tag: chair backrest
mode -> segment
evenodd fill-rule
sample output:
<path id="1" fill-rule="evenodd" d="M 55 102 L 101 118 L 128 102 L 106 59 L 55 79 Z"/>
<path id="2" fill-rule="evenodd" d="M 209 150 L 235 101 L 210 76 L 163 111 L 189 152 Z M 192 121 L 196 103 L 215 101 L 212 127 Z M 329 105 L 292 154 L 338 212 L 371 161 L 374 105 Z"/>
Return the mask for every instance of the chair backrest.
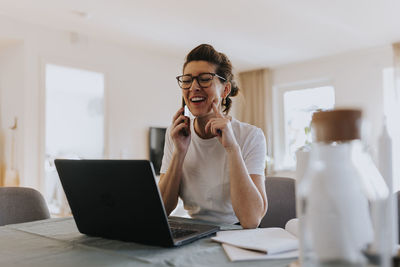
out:
<path id="1" fill-rule="evenodd" d="M 46 219 L 50 218 L 49 210 L 43 197 L 37 190 L 31 188 L 17 187 L 0 187 L 0 226 L 10 224 L 26 222 L 38 220 Z"/>
<path id="2" fill-rule="evenodd" d="M 397 242 L 399 245 L 400 241 L 400 191 L 399 191 L 396 193 L 397 197 L 397 207 L 398 211 L 397 209 L 398 227 L 398 236 L 399 234 Z"/>
<path id="3" fill-rule="evenodd" d="M 259 227 L 263 228 L 268 227 L 279 227 L 284 228 L 286 223 L 291 219 L 296 217 L 295 185 L 295 180 L 291 178 L 281 177 L 266 177 L 265 183 L 268 202 L 268 209 L 266 214 L 261 221 Z"/>

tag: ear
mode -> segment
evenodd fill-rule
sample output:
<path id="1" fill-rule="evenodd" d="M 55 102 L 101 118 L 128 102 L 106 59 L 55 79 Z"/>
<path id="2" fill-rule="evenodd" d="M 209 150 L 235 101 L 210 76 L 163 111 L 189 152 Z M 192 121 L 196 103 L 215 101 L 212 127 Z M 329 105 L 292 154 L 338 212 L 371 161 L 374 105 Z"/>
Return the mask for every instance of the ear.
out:
<path id="1" fill-rule="evenodd" d="M 222 93 L 221 97 L 224 98 L 225 98 L 230 94 L 231 90 L 231 84 L 230 82 L 226 82 L 224 86 L 224 91 Z"/>

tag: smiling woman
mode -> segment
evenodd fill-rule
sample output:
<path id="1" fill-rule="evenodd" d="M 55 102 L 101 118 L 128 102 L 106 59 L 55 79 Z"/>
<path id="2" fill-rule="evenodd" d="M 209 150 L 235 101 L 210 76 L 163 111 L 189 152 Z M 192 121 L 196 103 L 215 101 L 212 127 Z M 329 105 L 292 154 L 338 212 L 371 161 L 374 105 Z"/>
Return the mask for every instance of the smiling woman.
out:
<path id="1" fill-rule="evenodd" d="M 240 222 L 244 228 L 253 228 L 258 226 L 267 209 L 267 201 L 264 182 L 264 177 L 266 146 L 265 138 L 261 129 L 239 121 L 228 115 L 232 102 L 230 97 L 236 96 L 239 90 L 234 81 L 231 62 L 224 54 L 216 51 L 211 45 L 204 44 L 195 48 L 187 55 L 183 70 L 183 74 L 177 77 L 184 101 L 194 117 L 193 121 L 182 114 L 183 108 L 179 109 L 173 117 L 172 124 L 167 130 L 159 186 L 168 215 L 175 209 L 179 198 L 183 199 L 184 206 L 190 216 L 196 219 L 228 223 L 235 223 Z M 183 129 L 188 134 L 183 134 Z"/>

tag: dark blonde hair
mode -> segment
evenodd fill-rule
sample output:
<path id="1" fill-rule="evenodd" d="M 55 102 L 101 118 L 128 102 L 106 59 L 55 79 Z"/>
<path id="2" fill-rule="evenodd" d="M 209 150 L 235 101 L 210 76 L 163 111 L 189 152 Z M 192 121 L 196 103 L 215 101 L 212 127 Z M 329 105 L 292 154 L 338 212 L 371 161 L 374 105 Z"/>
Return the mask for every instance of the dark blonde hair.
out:
<path id="1" fill-rule="evenodd" d="M 231 90 L 229 94 L 225 99 L 222 104 L 224 108 L 223 112 L 227 114 L 231 107 L 233 101 L 229 98 L 235 96 L 239 93 L 239 89 L 234 80 L 234 76 L 232 72 L 232 65 L 230 61 L 226 55 L 215 50 L 211 45 L 207 44 L 201 44 L 189 52 L 186 58 L 185 62 L 183 66 L 183 71 L 187 64 L 192 61 L 206 61 L 216 66 L 216 73 L 227 80 L 220 79 L 221 83 L 227 82 L 231 82 Z"/>

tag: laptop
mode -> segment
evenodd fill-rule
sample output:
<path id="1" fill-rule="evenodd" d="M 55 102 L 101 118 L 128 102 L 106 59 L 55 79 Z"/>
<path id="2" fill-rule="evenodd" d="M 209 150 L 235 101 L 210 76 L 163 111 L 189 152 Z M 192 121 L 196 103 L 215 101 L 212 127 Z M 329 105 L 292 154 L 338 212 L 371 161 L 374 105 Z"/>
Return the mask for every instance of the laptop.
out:
<path id="1" fill-rule="evenodd" d="M 56 159 L 55 164 L 73 216 L 79 231 L 84 234 L 111 239 L 168 247 L 180 246 L 217 232 L 220 227 L 213 225 L 182 222 L 178 217 L 168 219 L 156 181 L 152 163 L 147 160 L 84 160 Z"/>

